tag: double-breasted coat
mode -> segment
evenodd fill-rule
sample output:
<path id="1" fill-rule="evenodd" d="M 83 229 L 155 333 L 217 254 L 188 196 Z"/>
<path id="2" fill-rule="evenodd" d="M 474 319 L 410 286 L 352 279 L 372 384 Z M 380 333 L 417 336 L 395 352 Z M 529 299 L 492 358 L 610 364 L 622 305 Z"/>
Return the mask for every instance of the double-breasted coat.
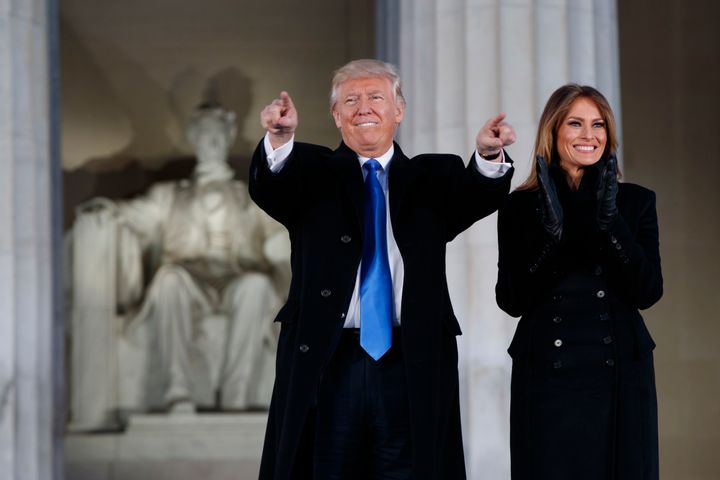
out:
<path id="1" fill-rule="evenodd" d="M 578 191 L 571 191 L 560 168 L 552 165 L 551 172 L 565 216 L 563 238 L 558 246 L 549 241 L 541 225 L 538 191 L 513 191 L 498 214 L 499 270 L 496 293 L 499 306 L 512 316 L 522 316 L 509 349 L 513 362 L 511 396 L 511 459 L 513 480 L 596 480 L 619 479 L 645 480 L 658 478 L 657 412 L 652 353 L 654 343 L 638 310 L 652 306 L 663 294 L 654 192 L 637 185 L 621 182 L 617 196 L 619 216 L 609 231 L 601 232 L 596 226 L 595 185 L 598 167 L 587 168 Z"/>
<path id="2" fill-rule="evenodd" d="M 312 417 L 319 385 L 339 339 L 355 283 L 362 252 L 363 224 L 363 178 L 357 155 L 342 143 L 335 152 L 324 147 L 296 142 L 283 168 L 276 174 L 269 170 L 262 141 L 254 153 L 250 171 L 250 194 L 259 206 L 288 228 L 292 247 L 292 280 L 287 302 L 276 318 L 281 324 L 274 386 L 260 472 L 260 479 L 299 479 L 308 477 L 312 440 Z M 390 218 L 405 270 L 402 298 L 401 338 L 408 387 L 413 479 L 464 479 L 465 475 L 459 408 L 456 335 L 461 333 L 451 305 L 445 273 L 446 244 L 475 221 L 495 211 L 509 191 L 511 171 L 496 180 L 482 176 L 472 164 L 466 167 L 458 156 L 427 154 L 408 159 L 396 144 L 388 170 Z"/>

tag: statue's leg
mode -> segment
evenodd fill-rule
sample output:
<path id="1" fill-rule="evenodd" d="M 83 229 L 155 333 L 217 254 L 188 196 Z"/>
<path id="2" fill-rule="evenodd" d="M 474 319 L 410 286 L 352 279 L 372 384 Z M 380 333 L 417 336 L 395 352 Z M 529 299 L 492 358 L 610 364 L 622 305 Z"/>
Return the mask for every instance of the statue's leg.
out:
<path id="1" fill-rule="evenodd" d="M 156 273 L 148 290 L 146 302 L 150 302 L 148 310 L 149 320 L 156 322 L 158 348 L 166 383 L 164 398 L 166 406 L 183 402 L 191 402 L 192 382 L 190 352 L 194 338 L 195 320 L 211 310 L 210 304 L 204 293 L 197 283 L 185 269 L 178 265 L 162 265 Z"/>
<path id="2" fill-rule="evenodd" d="M 271 389 L 272 379 L 258 378 L 272 373 L 273 369 L 263 368 L 263 363 L 274 356 L 274 352 L 268 352 L 268 347 L 274 345 L 272 320 L 279 307 L 280 301 L 270 277 L 264 274 L 251 272 L 232 282 L 225 290 L 223 296 L 223 307 L 230 317 L 230 323 L 221 383 L 221 397 L 223 409 L 245 409 L 249 407 L 260 407 L 268 405 L 258 405 L 255 399 L 269 397 L 255 390 L 259 388 Z"/>

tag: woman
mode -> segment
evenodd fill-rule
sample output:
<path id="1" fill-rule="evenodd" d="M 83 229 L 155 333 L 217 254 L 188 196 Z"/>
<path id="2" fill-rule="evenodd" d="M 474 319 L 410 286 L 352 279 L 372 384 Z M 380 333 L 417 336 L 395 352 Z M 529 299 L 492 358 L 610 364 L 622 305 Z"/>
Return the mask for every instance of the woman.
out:
<path id="1" fill-rule="evenodd" d="M 517 480 L 658 479 L 657 410 L 652 351 L 655 346 L 637 309 L 649 308 L 663 295 L 654 192 L 635 184 L 618 183 L 616 121 L 605 97 L 592 87 L 569 84 L 552 93 L 541 117 L 535 147 L 536 162 L 527 181 L 511 194 L 498 216 L 499 272 L 496 293 L 498 305 L 511 316 L 522 316 L 508 351 L 513 359 L 511 418 L 512 479 Z"/>

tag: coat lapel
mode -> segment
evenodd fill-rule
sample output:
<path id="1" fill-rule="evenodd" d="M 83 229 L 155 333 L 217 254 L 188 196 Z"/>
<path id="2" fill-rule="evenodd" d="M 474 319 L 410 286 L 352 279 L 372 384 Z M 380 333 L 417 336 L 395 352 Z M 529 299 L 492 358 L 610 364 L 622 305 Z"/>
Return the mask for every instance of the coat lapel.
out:
<path id="1" fill-rule="evenodd" d="M 416 165 L 403 153 L 396 142 L 393 147 L 395 148 L 393 157 L 389 167 L 388 178 L 388 186 L 390 201 L 390 211 L 391 221 L 395 224 L 397 216 L 402 209 L 403 203 L 407 196 L 408 189 L 420 172 Z"/>
<path id="2" fill-rule="evenodd" d="M 358 159 L 357 154 L 341 142 L 340 146 L 334 151 L 329 160 L 330 168 L 336 173 L 352 204 L 359 225 L 362 229 L 363 217 L 363 178 Z"/>

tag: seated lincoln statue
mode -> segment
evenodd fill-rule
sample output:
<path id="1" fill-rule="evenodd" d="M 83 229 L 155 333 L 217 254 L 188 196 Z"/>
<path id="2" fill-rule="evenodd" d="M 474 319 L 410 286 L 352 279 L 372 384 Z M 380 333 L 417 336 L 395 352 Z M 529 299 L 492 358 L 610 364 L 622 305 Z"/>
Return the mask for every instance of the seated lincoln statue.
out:
<path id="1" fill-rule="evenodd" d="M 273 380 L 276 333 L 272 321 L 286 292 L 289 275 L 289 243 L 286 231 L 251 201 L 245 183 L 235 179 L 226 157 L 236 135 L 235 115 L 217 106 L 202 106 L 194 112 L 187 131 L 188 138 L 198 160 L 191 179 L 155 184 L 145 195 L 123 202 L 97 198 L 79 206 L 68 246 L 69 297 L 71 308 L 71 424 L 80 429 L 99 429 L 116 425 L 119 411 L 147 411 L 192 412 L 197 408 L 240 410 L 268 407 Z"/>

